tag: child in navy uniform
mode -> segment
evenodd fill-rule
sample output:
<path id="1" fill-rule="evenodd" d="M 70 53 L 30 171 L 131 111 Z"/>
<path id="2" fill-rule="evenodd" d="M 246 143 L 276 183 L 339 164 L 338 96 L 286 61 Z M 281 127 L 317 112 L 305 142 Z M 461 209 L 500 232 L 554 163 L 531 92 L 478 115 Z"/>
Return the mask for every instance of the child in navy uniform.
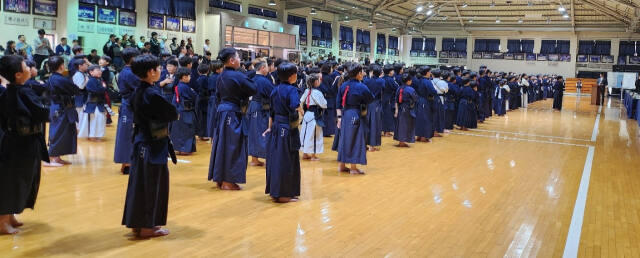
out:
<path id="1" fill-rule="evenodd" d="M 410 74 L 402 74 L 402 85 L 397 89 L 395 99 L 395 112 L 394 116 L 396 119 L 396 130 L 393 138 L 399 142 L 397 147 L 410 147 L 407 143 L 411 143 L 415 142 L 415 120 L 416 116 L 415 109 L 415 104 L 418 100 L 418 96 L 415 90 L 411 87 L 412 83 L 412 78 Z"/>
<path id="2" fill-rule="evenodd" d="M 85 138 L 89 138 L 89 140 L 98 140 L 103 137 L 104 137 L 106 124 L 106 115 L 107 111 L 105 107 L 106 101 L 105 99 L 106 85 L 102 80 L 102 71 L 99 65 L 92 65 L 87 70 L 90 76 L 86 88 L 88 94 L 88 98 L 83 114 L 83 118 L 81 121 L 78 137 Z"/>
<path id="3" fill-rule="evenodd" d="M 171 124 L 170 137 L 178 155 L 189 155 L 196 151 L 196 141 L 195 137 L 197 124 L 195 109 L 195 105 L 197 97 L 196 92 L 189 86 L 191 79 L 191 70 L 185 67 L 182 67 L 177 70 L 176 77 L 178 83 L 176 87 L 173 101 L 173 105 L 176 106 L 179 114 L 178 120 L 177 120 Z"/>

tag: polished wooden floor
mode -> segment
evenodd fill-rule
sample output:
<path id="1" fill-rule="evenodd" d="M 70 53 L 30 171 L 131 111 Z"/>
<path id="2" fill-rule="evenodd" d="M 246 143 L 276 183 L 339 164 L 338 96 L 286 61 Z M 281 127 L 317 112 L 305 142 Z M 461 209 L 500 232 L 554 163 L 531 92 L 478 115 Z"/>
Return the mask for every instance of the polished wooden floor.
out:
<path id="1" fill-rule="evenodd" d="M 329 152 L 321 156 L 321 162 L 302 162 L 302 193 L 300 203 L 274 204 L 264 195 L 265 177 L 264 168 L 249 168 L 248 182 L 240 192 L 219 191 L 207 179 L 210 145 L 200 141 L 196 155 L 180 157 L 179 165 L 171 165 L 171 187 L 168 228 L 172 231 L 169 236 L 150 240 L 137 240 L 120 224 L 128 177 L 119 174 L 119 166 L 112 162 L 115 127 L 108 127 L 106 141 L 99 143 L 79 141 L 79 154 L 69 158 L 75 165 L 45 170 L 36 209 L 19 216 L 26 224 L 20 234 L 0 237 L 0 257 L 80 256 L 87 257 L 187 257 L 196 256 L 219 257 L 545 257 L 562 257 L 589 146 L 596 147 L 579 247 L 580 257 L 640 257 L 640 251 L 640 170 L 640 133 L 636 120 L 627 120 L 618 100 L 612 100 L 602 109 L 596 141 L 591 141 L 598 108 L 589 104 L 589 97 L 566 96 L 563 112 L 551 111 L 551 100 L 538 102 L 525 109 L 510 112 L 504 117 L 494 117 L 470 132 L 455 131 L 430 143 L 413 144 L 409 149 L 395 148 L 390 138 L 384 138 L 382 151 L 368 154 L 367 175 L 359 176 L 337 173 L 336 152 Z M 330 146 L 330 138 L 325 138 L 325 146 Z"/>

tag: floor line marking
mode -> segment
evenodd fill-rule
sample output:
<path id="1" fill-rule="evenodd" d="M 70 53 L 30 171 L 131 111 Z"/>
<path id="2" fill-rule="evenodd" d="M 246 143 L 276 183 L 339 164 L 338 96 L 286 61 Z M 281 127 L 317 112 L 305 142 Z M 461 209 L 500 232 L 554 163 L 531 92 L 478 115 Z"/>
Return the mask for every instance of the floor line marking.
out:
<path id="1" fill-rule="evenodd" d="M 180 163 L 190 163 L 192 162 L 188 160 L 178 159 L 177 158 L 177 162 Z M 168 161 L 171 161 L 171 158 L 168 158 Z"/>
<path id="2" fill-rule="evenodd" d="M 570 225 L 564 250 L 563 258 L 570 258 L 577 257 L 579 249 L 581 231 L 583 223 L 590 178 L 595 147 L 590 145 L 587 155 L 578 191 Z"/>
<path id="3" fill-rule="evenodd" d="M 595 142 L 596 141 L 599 129 L 598 130 L 601 114 L 602 106 L 600 106 L 596 118 L 594 125 L 594 126 L 591 138 L 591 142 Z"/>
<path id="4" fill-rule="evenodd" d="M 568 140 L 585 141 L 589 141 L 591 140 L 585 139 L 580 139 L 567 137 L 553 136 L 543 135 L 531 134 L 515 132 L 503 131 L 496 130 L 476 129 L 470 129 L 473 131 L 489 132 L 500 133 L 513 134 L 517 135 L 530 136 L 539 137 L 552 138 Z"/>
<path id="5" fill-rule="evenodd" d="M 463 135 L 481 137 L 498 139 L 522 141 L 539 143 L 554 144 L 570 146 L 587 147 L 592 147 L 591 145 L 577 144 L 560 142 L 546 141 L 529 139 L 512 137 L 500 136 L 500 137 L 493 135 L 485 135 L 468 133 L 456 132 L 450 132 L 450 134 Z"/>

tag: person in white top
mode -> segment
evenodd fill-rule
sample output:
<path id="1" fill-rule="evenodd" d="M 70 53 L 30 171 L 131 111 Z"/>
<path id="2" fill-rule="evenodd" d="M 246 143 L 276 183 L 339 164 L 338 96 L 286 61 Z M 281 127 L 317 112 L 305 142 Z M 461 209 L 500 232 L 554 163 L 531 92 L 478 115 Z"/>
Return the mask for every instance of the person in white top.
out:
<path id="1" fill-rule="evenodd" d="M 205 41 L 204 47 L 203 45 L 204 50 L 203 55 L 204 55 L 208 52 L 210 52 L 210 41 L 211 40 L 207 39 Z"/>
<path id="2" fill-rule="evenodd" d="M 75 60 L 73 65 L 75 66 L 76 70 L 72 77 L 73 82 L 81 91 L 84 90 L 89 80 L 88 74 L 86 73 L 89 66 L 89 62 L 84 58 Z M 78 114 L 78 121 L 76 124 L 77 128 L 82 123 L 84 110 L 84 103 L 80 104 L 84 100 L 78 100 L 84 98 L 82 94 L 75 96 L 76 100 L 76 110 Z"/>
<path id="3" fill-rule="evenodd" d="M 450 131 L 445 129 L 445 121 L 444 100 L 444 96 L 448 91 L 448 83 L 440 78 L 442 73 L 438 68 L 432 72 L 433 76 L 432 83 L 439 97 L 440 102 L 436 104 L 436 109 L 437 115 L 433 118 L 436 119 L 437 117 L 437 121 L 434 121 L 434 130 L 439 133 L 447 133 Z"/>
<path id="4" fill-rule="evenodd" d="M 528 76 L 525 74 L 523 74 L 519 83 L 521 87 L 521 94 L 522 96 L 521 101 L 521 105 L 523 108 L 527 108 L 528 100 L 528 89 L 530 86 L 528 79 Z"/>
<path id="5" fill-rule="evenodd" d="M 324 152 L 323 141 L 322 120 L 317 118 L 327 106 L 327 102 L 321 91 L 317 89 L 320 85 L 322 81 L 322 73 L 312 73 L 306 77 L 307 87 L 300 99 L 300 103 L 305 111 L 300 129 L 300 135 L 301 149 L 303 152 L 303 159 L 305 160 L 318 161 L 319 159 L 316 155 Z"/>

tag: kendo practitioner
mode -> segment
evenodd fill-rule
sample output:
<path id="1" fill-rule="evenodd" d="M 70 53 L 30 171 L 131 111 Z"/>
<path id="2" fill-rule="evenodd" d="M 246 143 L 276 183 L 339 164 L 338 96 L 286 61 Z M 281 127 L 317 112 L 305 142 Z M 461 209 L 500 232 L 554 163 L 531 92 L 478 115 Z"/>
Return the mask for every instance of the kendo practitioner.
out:
<path id="1" fill-rule="evenodd" d="M 402 74 L 402 85 L 398 88 L 394 99 L 395 101 L 396 111 L 394 115 L 396 119 L 396 130 L 394 133 L 394 140 L 398 141 L 397 147 L 410 147 L 407 143 L 411 143 L 415 142 L 415 120 L 416 116 L 415 109 L 415 104 L 418 100 L 418 96 L 415 90 L 411 87 L 412 83 L 412 77 L 410 73 Z"/>
<path id="2" fill-rule="evenodd" d="M 71 163 L 60 158 L 60 156 L 72 154 L 76 154 L 77 150 L 77 130 L 76 123 L 78 120 L 78 114 L 75 108 L 74 96 L 80 94 L 79 88 L 68 78 L 62 75 L 64 69 L 64 59 L 58 56 L 49 57 L 48 66 L 53 73 L 48 80 L 52 99 L 50 111 L 49 148 L 49 156 L 51 156 L 51 163 L 67 165 Z"/>
<path id="3" fill-rule="evenodd" d="M 556 81 L 553 86 L 554 91 L 553 104 L 553 109 L 560 110 L 562 110 L 563 94 L 565 86 L 564 81 L 562 76 L 557 76 Z"/>
<path id="4" fill-rule="evenodd" d="M 456 124 L 460 127 L 461 130 L 466 131 L 470 128 L 477 128 L 477 112 L 476 107 L 479 96 L 477 93 L 477 85 L 476 81 L 471 81 L 467 79 L 463 79 L 463 85 L 460 95 L 460 100 L 458 110 L 457 120 Z"/>
<path id="5" fill-rule="evenodd" d="M 138 237 L 145 238 L 163 236 L 169 234 L 168 230 L 161 227 L 166 225 L 169 193 L 169 172 L 167 164 L 167 157 L 171 157 L 173 163 L 176 164 L 176 158 L 169 138 L 168 125 L 177 119 L 178 115 L 175 106 L 165 100 L 160 92 L 160 88 L 155 85 L 161 74 L 161 65 L 160 60 L 149 54 L 136 56 L 131 65 L 131 71 L 141 80 L 130 100 L 135 125 L 132 161 L 132 166 L 129 178 L 123 215 L 122 224 L 131 229 Z"/>
<path id="6" fill-rule="evenodd" d="M 198 94 L 195 107 L 197 116 L 197 134 L 202 141 L 206 141 L 210 140 L 209 135 L 207 131 L 207 122 L 208 106 L 210 97 L 208 87 L 208 82 L 210 67 L 208 63 L 203 63 L 198 66 L 198 77 L 196 81 L 197 87 L 197 94 Z"/>
<path id="7" fill-rule="evenodd" d="M 349 80 L 345 82 L 340 86 L 339 93 L 337 114 L 338 120 L 339 136 L 337 149 L 338 153 L 339 171 L 354 174 L 364 174 L 364 171 L 357 168 L 357 164 L 367 165 L 366 154 L 365 127 L 367 107 L 373 100 L 373 96 L 367 87 L 361 83 L 364 76 L 363 67 L 357 63 L 347 63 L 347 72 Z M 345 167 L 347 163 L 351 164 L 350 168 Z"/>
<path id="8" fill-rule="evenodd" d="M 397 63 L 393 65 L 394 71 L 394 78 L 399 88 L 399 85 L 402 85 L 402 75 L 403 75 L 405 71 L 404 68 L 404 64 L 400 63 Z M 395 95 L 395 90 L 394 93 Z"/>
<path id="9" fill-rule="evenodd" d="M 207 89 L 209 92 L 209 96 L 210 96 L 208 104 L 206 122 L 207 120 L 207 137 L 213 137 L 214 132 L 217 122 L 216 123 L 217 109 L 216 90 L 217 80 L 223 68 L 223 63 L 219 60 L 212 60 L 210 65 L 211 73 L 208 78 L 207 83 Z"/>
<path id="10" fill-rule="evenodd" d="M 266 162 L 266 184 L 265 194 L 269 194 L 274 201 L 280 203 L 296 202 L 300 193 L 300 167 L 299 150 L 301 145 L 298 127 L 302 116 L 302 109 L 300 105 L 299 95 L 295 84 L 297 80 L 297 68 L 295 64 L 288 62 L 283 62 L 277 67 L 278 76 L 280 83 L 270 94 L 271 109 L 268 128 L 262 135 L 269 138 L 269 150 Z"/>
<path id="11" fill-rule="evenodd" d="M 160 79 L 157 83 L 161 87 L 162 91 L 162 96 L 170 103 L 172 103 L 175 96 L 175 88 L 178 83 L 178 81 L 175 77 L 177 70 L 179 67 L 178 61 L 174 58 L 168 60 L 166 64 L 166 70 L 163 70 Z"/>
<path id="12" fill-rule="evenodd" d="M 244 74 L 237 70 L 240 66 L 241 61 L 235 49 L 231 47 L 222 49 L 217 56 L 224 63 L 225 69 L 219 76 L 217 83 L 217 125 L 213 137 L 213 141 L 208 179 L 217 183 L 218 187 L 223 190 L 238 190 L 242 189 L 237 185 L 246 183 L 247 155 L 248 157 L 246 133 L 243 129 L 244 126 L 242 118 L 247 109 L 249 98 L 257 93 L 256 87 L 253 81 L 247 78 Z"/>
<path id="13" fill-rule="evenodd" d="M 435 98 L 437 97 L 437 93 L 430 79 L 431 75 L 431 68 L 425 66 L 418 69 L 417 80 L 412 84 L 418 95 L 418 99 L 416 107 L 416 123 L 415 130 L 417 138 L 417 141 L 424 142 L 430 142 L 430 139 L 434 136 L 433 117 L 433 111 L 435 103 Z"/>
<path id="14" fill-rule="evenodd" d="M 301 148 L 304 160 L 317 161 L 320 159 L 316 155 L 324 152 L 323 133 L 324 122 L 322 119 L 323 113 L 327 106 L 327 103 L 322 92 L 318 89 L 321 84 L 323 74 L 314 72 L 313 72 L 306 76 L 307 89 L 303 93 L 300 99 L 301 104 L 305 113 L 302 119 L 300 136 Z"/>
<path id="15" fill-rule="evenodd" d="M 102 71 L 99 65 L 93 65 L 88 68 L 88 72 L 90 76 L 88 82 L 85 87 L 88 93 L 88 99 L 82 114 L 83 118 L 79 130 L 78 137 L 87 138 L 90 140 L 98 140 L 103 137 L 104 137 L 106 124 L 106 113 L 107 111 L 105 107 L 106 103 L 105 95 L 106 89 L 106 85 L 102 80 Z"/>
<path id="16" fill-rule="evenodd" d="M 125 67 L 120 72 L 117 79 L 117 84 L 122 98 L 122 102 L 119 111 L 114 151 L 114 162 L 121 164 L 121 173 L 125 174 L 129 174 L 132 152 L 133 148 L 132 144 L 133 128 L 133 114 L 131 110 L 129 99 L 132 95 L 140 81 L 133 73 L 131 69 L 131 64 L 134 58 L 140 54 L 137 48 L 129 47 L 123 50 L 122 56 L 125 63 Z"/>
<path id="17" fill-rule="evenodd" d="M 171 123 L 170 138 L 178 155 L 189 155 L 196 151 L 196 139 L 195 137 L 197 124 L 197 120 L 195 110 L 195 106 L 197 95 L 195 91 L 189 86 L 191 79 L 191 70 L 185 67 L 179 67 L 176 73 L 176 79 L 178 83 L 175 89 L 176 93 L 172 104 L 177 107 L 177 109 L 179 116 L 177 120 Z"/>
<path id="18" fill-rule="evenodd" d="M 395 130 L 395 121 L 394 116 L 395 112 L 394 107 L 395 109 L 393 98 L 397 89 L 399 86 L 395 80 L 394 75 L 395 71 L 392 65 L 384 65 L 384 78 L 385 84 L 382 93 L 381 102 L 382 100 L 382 126 L 383 136 L 392 136 L 392 134 Z"/>
<path id="19" fill-rule="evenodd" d="M 79 89 L 79 93 L 74 98 L 75 103 L 75 107 L 78 117 L 76 124 L 77 127 L 84 122 L 83 120 L 84 106 L 87 100 L 88 96 L 86 86 L 89 80 L 88 74 L 86 73 L 89 66 L 89 62 L 83 58 L 77 58 L 72 61 L 73 69 L 70 69 L 70 73 L 72 81 Z"/>
<path id="20" fill-rule="evenodd" d="M 453 73 L 448 73 L 448 72 L 443 75 L 443 80 L 447 82 L 449 88 L 445 96 L 445 125 L 445 129 L 449 130 L 453 130 L 456 117 L 457 113 L 457 105 L 459 90 L 458 84 L 455 84 L 456 79 Z"/>
<path id="21" fill-rule="evenodd" d="M 439 96 L 435 99 L 434 112 L 434 130 L 439 133 L 433 135 L 437 137 L 442 137 L 440 134 L 445 132 L 444 127 L 445 129 L 445 116 L 444 97 L 448 90 L 448 83 L 442 79 L 442 75 L 440 70 L 436 69 L 432 73 L 433 78 L 432 83 L 434 87 L 437 92 L 437 96 Z"/>
<path id="22" fill-rule="evenodd" d="M 324 97 L 327 101 L 327 108 L 322 116 L 324 125 L 323 132 L 324 137 L 329 137 L 336 134 L 336 99 L 338 87 L 338 81 L 341 76 L 340 71 L 332 71 L 332 63 L 327 62 L 322 65 L 321 69 L 322 77 L 322 82 L 319 88 L 319 90 L 323 93 Z"/>
<path id="23" fill-rule="evenodd" d="M 267 157 L 267 143 L 269 140 L 270 135 L 263 136 L 263 133 L 267 130 L 269 125 L 270 99 L 271 92 L 274 90 L 274 86 L 269 78 L 267 77 L 269 69 L 265 61 L 261 61 L 255 64 L 255 74 L 253 79 L 257 92 L 253 95 L 249 105 L 249 109 L 246 115 L 247 119 L 248 133 L 248 153 L 251 157 L 250 166 L 264 166 L 264 162 L 260 161 L 259 158 L 266 159 Z"/>
<path id="24" fill-rule="evenodd" d="M 506 114 L 506 99 L 509 95 L 510 88 L 507 84 L 507 80 L 505 79 L 501 79 L 499 84 L 494 90 L 494 98 L 493 100 L 494 110 L 497 116 L 502 116 Z"/>
<path id="25" fill-rule="evenodd" d="M 511 76 L 509 77 L 508 78 L 508 85 L 510 89 L 510 97 L 508 102 L 509 106 L 509 107 L 508 111 L 517 109 L 518 107 L 518 102 L 517 93 L 519 89 L 516 76 Z"/>
<path id="26" fill-rule="evenodd" d="M 491 71 L 487 69 L 484 70 L 484 75 L 481 75 L 481 78 L 478 79 L 479 83 L 483 83 L 482 87 L 483 91 L 481 93 L 483 98 L 482 101 L 482 107 L 484 117 L 481 119 L 484 120 L 492 116 L 492 101 L 493 85 L 490 77 Z M 480 89 L 480 86 L 477 88 Z"/>
<path id="27" fill-rule="evenodd" d="M 367 120 L 369 128 L 367 132 L 366 143 L 369 147 L 369 151 L 378 151 L 381 145 L 382 129 L 382 94 L 385 84 L 385 80 L 381 77 L 383 70 L 378 64 L 372 64 L 372 78 L 365 83 L 374 98 L 367 108 Z"/>
<path id="28" fill-rule="evenodd" d="M 0 85 L 0 234 L 16 234 L 23 223 L 17 220 L 14 214 L 21 214 L 25 208 L 34 208 L 39 188 L 41 173 L 41 161 L 49 162 L 43 131 L 49 115 L 49 108 L 42 102 L 40 97 L 29 87 L 23 86 L 31 77 L 31 72 L 21 56 L 15 55 L 0 57 L 0 76 L 8 81 L 6 89 Z M 54 57 L 61 60 L 60 65 L 64 70 L 63 63 L 61 57 Z"/>

